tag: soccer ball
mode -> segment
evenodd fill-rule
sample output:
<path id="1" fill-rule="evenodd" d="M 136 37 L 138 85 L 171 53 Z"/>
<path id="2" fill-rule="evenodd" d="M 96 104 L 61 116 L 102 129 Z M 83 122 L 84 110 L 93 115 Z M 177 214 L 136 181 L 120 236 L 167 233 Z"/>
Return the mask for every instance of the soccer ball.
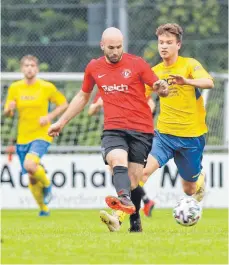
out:
<path id="1" fill-rule="evenodd" d="M 192 226 L 196 224 L 201 217 L 202 209 L 197 200 L 192 197 L 188 198 L 189 197 L 185 197 L 181 199 L 180 199 L 177 203 L 173 210 L 173 216 L 178 224 L 182 225 L 183 226 Z"/>

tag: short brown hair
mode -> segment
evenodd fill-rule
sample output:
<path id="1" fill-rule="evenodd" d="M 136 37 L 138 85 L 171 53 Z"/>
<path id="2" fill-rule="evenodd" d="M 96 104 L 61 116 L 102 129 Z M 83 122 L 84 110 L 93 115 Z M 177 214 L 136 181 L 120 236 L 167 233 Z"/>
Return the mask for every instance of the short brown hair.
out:
<path id="1" fill-rule="evenodd" d="M 32 55 L 26 55 L 22 57 L 20 61 L 20 63 L 21 67 L 24 63 L 26 59 L 27 60 L 34 61 L 37 65 L 38 66 L 39 65 L 39 61 L 38 58 Z"/>
<path id="2" fill-rule="evenodd" d="M 161 25 L 157 28 L 156 33 L 157 37 L 163 34 L 169 33 L 175 35 L 177 39 L 177 41 L 182 41 L 183 31 L 182 27 L 179 25 L 175 23 L 166 23 Z"/>

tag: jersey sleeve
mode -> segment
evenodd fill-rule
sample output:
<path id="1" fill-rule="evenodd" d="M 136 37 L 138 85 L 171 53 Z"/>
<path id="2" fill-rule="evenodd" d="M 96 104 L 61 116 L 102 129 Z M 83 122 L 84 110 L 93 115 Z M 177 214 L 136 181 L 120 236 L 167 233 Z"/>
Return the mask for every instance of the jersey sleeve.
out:
<path id="1" fill-rule="evenodd" d="M 95 81 L 93 77 L 92 76 L 92 63 L 93 59 L 87 66 L 85 70 L 83 83 L 82 86 L 81 90 L 86 93 L 91 93 L 95 84 Z"/>
<path id="2" fill-rule="evenodd" d="M 190 74 L 191 78 L 196 79 L 202 78 L 206 78 L 213 79 L 211 75 L 207 72 L 201 64 L 201 63 L 196 60 L 192 58 L 189 59 L 189 64 Z"/>
<path id="3" fill-rule="evenodd" d="M 58 106 L 63 104 L 67 102 L 67 101 L 64 95 L 58 90 L 54 84 L 50 83 L 49 82 L 50 95 L 49 99 L 51 103 L 52 103 Z"/>
<path id="4" fill-rule="evenodd" d="M 154 72 L 151 68 L 149 64 L 141 58 L 138 62 L 138 65 L 141 78 L 144 83 L 150 87 L 152 87 L 154 83 L 155 82 L 159 79 L 158 78 Z"/>
<path id="5" fill-rule="evenodd" d="M 5 110 L 8 109 L 9 103 L 12 101 L 16 101 L 16 87 L 12 84 L 8 89 L 6 100 L 4 107 Z"/>

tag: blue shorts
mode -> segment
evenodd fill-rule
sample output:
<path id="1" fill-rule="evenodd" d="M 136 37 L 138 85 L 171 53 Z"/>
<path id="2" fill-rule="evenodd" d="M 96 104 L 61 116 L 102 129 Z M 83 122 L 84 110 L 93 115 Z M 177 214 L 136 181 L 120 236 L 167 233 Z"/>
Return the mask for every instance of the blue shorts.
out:
<path id="1" fill-rule="evenodd" d="M 205 145 L 205 137 L 204 135 L 197 137 L 180 137 L 161 133 L 155 130 L 155 136 L 153 140 L 152 150 L 149 154 L 155 157 L 161 167 L 165 165 L 170 159 L 174 158 L 174 161 L 178 169 L 180 176 L 185 180 L 191 182 L 195 182 L 197 180 L 202 168 L 202 160 L 203 152 Z"/>
<path id="2" fill-rule="evenodd" d="M 16 151 L 19 158 L 22 170 L 22 175 L 27 173 L 23 165 L 24 163 L 25 158 L 28 153 L 34 154 L 38 156 L 40 158 L 46 153 L 47 153 L 48 148 L 50 145 L 50 143 L 43 140 L 36 140 L 34 141 L 33 141 L 28 144 L 17 144 L 16 147 Z"/>

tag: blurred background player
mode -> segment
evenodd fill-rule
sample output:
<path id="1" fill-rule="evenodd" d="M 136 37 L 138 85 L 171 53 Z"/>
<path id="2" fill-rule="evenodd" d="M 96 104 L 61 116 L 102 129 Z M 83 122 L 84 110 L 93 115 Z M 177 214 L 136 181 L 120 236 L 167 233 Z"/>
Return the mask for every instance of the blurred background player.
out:
<path id="1" fill-rule="evenodd" d="M 49 129 L 49 135 L 54 136 L 58 136 L 61 131 L 69 121 L 83 110 L 86 105 L 95 84 L 99 87 L 104 104 L 104 129 L 102 137 L 102 152 L 105 164 L 109 164 L 112 169 L 114 177 L 114 184 L 118 197 L 112 196 L 107 196 L 105 200 L 109 207 L 116 210 L 122 210 L 130 215 L 130 232 L 142 232 L 141 220 L 139 213 L 141 200 L 136 189 L 140 180 L 148 155 L 152 145 L 153 131 L 153 125 L 151 112 L 149 107 L 145 98 L 145 84 L 148 84 L 156 92 L 162 96 L 168 96 L 168 84 L 163 80 L 159 80 L 154 74 L 147 63 L 140 57 L 127 53 L 123 53 L 123 35 L 119 29 L 111 27 L 106 29 L 103 33 L 100 45 L 104 52 L 104 56 L 90 61 L 86 68 L 83 85 L 81 91 L 74 97 L 66 111 L 57 122 L 51 125 Z"/>
<path id="2" fill-rule="evenodd" d="M 43 167 L 40 163 L 41 158 L 48 150 L 49 145 L 52 141 L 52 137 L 48 136 L 47 133 L 50 122 L 54 119 L 66 109 L 68 105 L 66 99 L 63 94 L 59 92 L 55 86 L 51 83 L 37 78 L 36 76 L 39 70 L 39 63 L 37 57 L 30 55 L 26 55 L 21 60 L 21 70 L 24 75 L 24 79 L 13 83 L 9 87 L 4 110 L 4 115 L 13 116 L 16 108 L 19 114 L 18 129 L 16 151 L 20 161 L 22 170 L 22 175 L 29 174 L 29 188 L 40 208 L 39 216 L 49 216 L 49 209 L 47 206 L 51 199 L 51 183 Z M 51 112 L 49 112 L 49 103 L 54 103 L 57 107 Z"/>

